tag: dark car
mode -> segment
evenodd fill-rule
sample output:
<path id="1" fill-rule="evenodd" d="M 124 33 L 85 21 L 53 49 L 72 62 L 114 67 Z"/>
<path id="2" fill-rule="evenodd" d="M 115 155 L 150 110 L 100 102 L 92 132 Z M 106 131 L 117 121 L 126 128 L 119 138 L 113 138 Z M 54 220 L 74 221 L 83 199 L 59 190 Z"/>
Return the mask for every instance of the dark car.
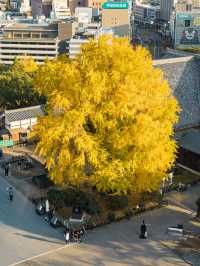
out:
<path id="1" fill-rule="evenodd" d="M 42 175 L 34 176 L 32 178 L 32 182 L 37 186 L 42 189 L 47 188 L 53 185 L 52 181 L 50 181 L 47 175 L 48 174 L 40 174 Z"/>

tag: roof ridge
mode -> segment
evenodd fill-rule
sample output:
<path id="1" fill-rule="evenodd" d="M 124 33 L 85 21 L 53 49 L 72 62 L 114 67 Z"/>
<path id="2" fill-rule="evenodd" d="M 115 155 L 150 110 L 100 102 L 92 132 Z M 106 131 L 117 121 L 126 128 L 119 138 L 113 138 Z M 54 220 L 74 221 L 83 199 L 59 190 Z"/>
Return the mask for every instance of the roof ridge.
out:
<path id="1" fill-rule="evenodd" d="M 35 105 L 37 106 L 32 106 L 28 107 L 20 108 L 15 109 L 5 110 L 5 114 L 12 113 L 20 111 L 25 111 L 38 108 L 39 106 L 40 108 L 44 106 L 45 105 Z"/>
<path id="2" fill-rule="evenodd" d="M 153 65 L 156 66 L 166 64 L 171 64 L 178 63 L 187 62 L 192 60 L 195 59 L 194 56 L 182 56 L 184 57 L 169 58 L 165 59 L 161 59 L 153 60 Z"/>

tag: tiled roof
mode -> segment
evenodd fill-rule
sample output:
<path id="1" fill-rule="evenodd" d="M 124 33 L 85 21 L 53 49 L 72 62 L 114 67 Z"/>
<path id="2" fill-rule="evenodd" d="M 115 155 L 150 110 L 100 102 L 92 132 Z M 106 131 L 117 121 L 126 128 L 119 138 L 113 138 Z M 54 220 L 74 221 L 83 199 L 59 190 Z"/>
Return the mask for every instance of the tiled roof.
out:
<path id="1" fill-rule="evenodd" d="M 164 76 L 168 81 L 174 95 L 177 99 L 182 109 L 180 114 L 180 118 L 176 128 L 181 128 L 188 125 L 196 124 L 200 123 L 200 59 L 196 58 L 188 57 L 183 58 L 179 58 L 159 60 L 154 60 L 154 66 L 163 70 Z"/>
<path id="2" fill-rule="evenodd" d="M 42 105 L 37 105 L 39 106 L 35 106 L 23 108 L 10 110 L 5 110 L 5 119 L 8 121 L 6 122 L 18 121 L 33 118 L 35 118 L 39 116 L 43 116 L 45 114 L 44 110 L 44 106 Z"/>
<path id="3" fill-rule="evenodd" d="M 179 146 L 180 146 L 185 149 L 193 152 L 200 155 L 200 131 L 196 129 L 195 129 L 188 131 L 181 135 L 180 140 L 178 142 Z"/>

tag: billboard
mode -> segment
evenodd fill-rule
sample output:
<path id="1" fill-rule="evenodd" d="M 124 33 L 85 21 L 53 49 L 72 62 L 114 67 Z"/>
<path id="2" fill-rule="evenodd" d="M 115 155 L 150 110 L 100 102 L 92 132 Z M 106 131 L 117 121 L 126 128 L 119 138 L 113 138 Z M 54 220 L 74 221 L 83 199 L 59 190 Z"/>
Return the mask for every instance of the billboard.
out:
<path id="1" fill-rule="evenodd" d="M 102 8 L 105 9 L 128 9 L 129 7 L 129 3 L 127 2 L 106 2 L 102 4 Z"/>
<path id="2" fill-rule="evenodd" d="M 176 21 L 174 31 L 174 33 L 175 47 L 180 49 L 189 48 L 195 48 L 200 47 L 200 13 L 194 12 L 196 13 L 188 12 L 180 12 L 176 13 Z"/>

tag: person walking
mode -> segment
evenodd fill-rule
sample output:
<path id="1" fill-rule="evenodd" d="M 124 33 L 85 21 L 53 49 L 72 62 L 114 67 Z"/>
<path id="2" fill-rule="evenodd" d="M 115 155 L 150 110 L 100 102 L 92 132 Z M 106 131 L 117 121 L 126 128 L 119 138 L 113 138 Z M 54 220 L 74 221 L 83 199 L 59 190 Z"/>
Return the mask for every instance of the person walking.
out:
<path id="1" fill-rule="evenodd" d="M 6 190 L 8 190 L 9 200 L 12 201 L 13 201 L 14 194 L 13 189 L 14 188 L 10 187 Z"/>
<path id="2" fill-rule="evenodd" d="M 142 239 L 146 239 L 147 237 L 147 229 L 144 219 L 140 228 L 140 238 Z"/>
<path id="3" fill-rule="evenodd" d="M 68 228 L 65 230 L 64 237 L 65 235 L 65 240 L 66 244 L 69 244 L 70 240 L 70 232 Z"/>
<path id="4" fill-rule="evenodd" d="M 4 172 L 5 170 L 5 176 L 8 176 L 9 174 L 9 167 L 10 166 L 6 165 L 5 168 Z"/>

